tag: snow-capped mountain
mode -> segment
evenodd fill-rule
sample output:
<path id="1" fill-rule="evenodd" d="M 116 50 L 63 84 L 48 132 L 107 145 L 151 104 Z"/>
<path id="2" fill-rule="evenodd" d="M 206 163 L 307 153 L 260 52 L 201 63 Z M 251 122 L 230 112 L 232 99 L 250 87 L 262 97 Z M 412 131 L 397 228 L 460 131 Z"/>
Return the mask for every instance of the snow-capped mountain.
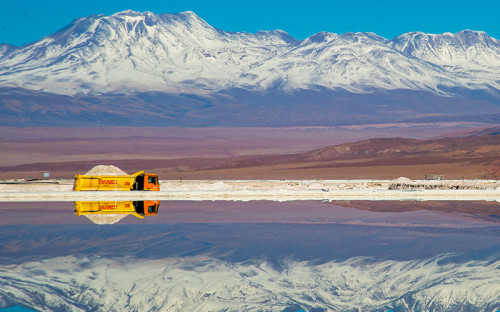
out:
<path id="1" fill-rule="evenodd" d="M 356 93 L 364 93 L 376 90 L 391 90 L 402 89 L 424 91 L 445 95 L 453 94 L 449 91 L 457 88 L 500 91 L 500 42 L 484 33 L 468 30 L 453 34 L 432 35 L 420 33 L 408 33 L 389 40 L 372 33 L 348 33 L 341 35 L 330 33 L 318 33 L 302 41 L 296 40 L 283 31 L 261 31 L 254 34 L 228 32 L 212 27 L 192 12 L 159 15 L 149 12 L 124 11 L 110 16 L 92 16 L 78 19 L 63 29 L 36 42 L 19 47 L 0 45 L 0 86 L 39 90 L 60 94 L 77 94 L 130 93 L 145 91 L 159 91 L 168 93 L 217 91 L 235 88 L 255 91 L 276 88 L 285 91 L 325 88 L 335 90 L 341 89 Z"/>
<path id="2" fill-rule="evenodd" d="M 495 311 L 499 309 L 500 279 L 498 272 L 499 261 L 472 260 L 464 263 L 446 263 L 447 254 L 435 258 L 407 261 L 395 261 L 389 260 L 376 262 L 361 258 L 354 258 L 341 262 L 329 262 L 322 264 L 288 261 L 280 271 L 267 262 L 257 261 L 242 263 L 231 263 L 208 258 L 198 259 L 177 259 L 171 258 L 154 260 L 126 259 L 122 261 L 96 257 L 86 257 L 76 258 L 71 256 L 0 267 L 0 308 L 18 304 L 41 311 L 191 311 L 382 311 Z"/>
<path id="3" fill-rule="evenodd" d="M 191 12 L 158 15 L 148 12 L 142 13 L 126 11 L 109 16 L 93 16 L 76 20 L 70 25 L 58 32 L 41 40 L 13 51 L 2 59 L 0 67 L 1 84 L 32 89 L 43 89 L 58 93 L 97 92 L 151 90 L 171 92 L 186 89 L 219 89 L 233 86 L 236 78 L 241 76 L 240 84 L 245 85 L 247 78 L 243 77 L 246 70 L 274 56 L 282 54 L 285 46 L 293 45 L 296 41 L 282 31 L 260 32 L 253 34 L 225 32 L 212 27 Z"/>
<path id="4" fill-rule="evenodd" d="M 407 56 L 417 58 L 432 63 L 450 68 L 457 66 L 470 67 L 485 67 L 485 68 L 498 66 L 500 59 L 500 50 L 499 41 L 490 37 L 483 32 L 466 30 L 456 34 L 446 33 L 439 35 L 427 34 L 419 32 L 415 32 L 403 34 L 391 40 L 391 46 L 402 53 Z"/>
<path id="5" fill-rule="evenodd" d="M 338 34 L 321 32 L 299 42 L 281 30 L 252 33 L 228 32 L 212 27 L 192 12 L 159 15 L 149 12 L 124 11 L 110 16 L 100 15 L 77 19 L 61 30 L 38 41 L 19 47 L 0 44 L 0 124 L 11 126 L 82 126 L 137 125 L 139 115 L 141 124 L 161 126 L 283 126 L 334 125 L 399 122 L 474 121 L 498 123 L 500 115 L 500 42 L 482 32 L 468 30 L 453 34 L 432 35 L 420 33 L 408 33 L 389 40 L 372 33 L 354 33 Z"/>

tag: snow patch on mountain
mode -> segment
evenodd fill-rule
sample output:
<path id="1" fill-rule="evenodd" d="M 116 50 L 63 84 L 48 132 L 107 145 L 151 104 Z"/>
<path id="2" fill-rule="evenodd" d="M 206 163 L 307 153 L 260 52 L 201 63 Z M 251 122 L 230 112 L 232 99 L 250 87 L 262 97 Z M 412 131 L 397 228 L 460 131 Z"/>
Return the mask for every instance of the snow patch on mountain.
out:
<path id="1" fill-rule="evenodd" d="M 17 48 L 16 46 L 8 44 L 0 44 L 0 59 L 9 53 Z"/>
<path id="2" fill-rule="evenodd" d="M 227 32 L 213 27 L 192 12 L 159 15 L 151 12 L 137 12 L 129 10 L 109 16 L 96 15 L 78 19 L 59 31 L 36 42 L 17 48 L 0 46 L 0 86 L 19 87 L 62 94 L 99 94 L 113 92 L 128 94 L 141 91 L 182 92 L 210 92 L 234 88 L 253 90 L 266 90 L 278 88 L 284 91 L 321 88 L 342 89 L 357 93 L 401 89 L 429 91 L 438 94 L 449 94 L 453 88 L 500 90 L 500 42 L 482 32 L 466 30 L 456 34 L 431 35 L 417 32 L 404 34 L 389 41 L 373 33 L 354 33 L 338 34 L 321 32 L 299 42 L 282 30 L 260 31 L 254 34 L 242 32 Z"/>
<path id="3" fill-rule="evenodd" d="M 125 259 L 121 261 L 95 257 L 65 257 L 0 267 L 0 308 L 12 305 L 24 305 L 40 311 L 69 310 L 74 311 L 100 310 L 105 311 L 151 311 L 155 310 L 178 311 L 283 311 L 288 308 L 333 311 L 368 311 L 394 309 L 413 311 L 456 311 L 460 310 L 491 311 L 499 308 L 500 288 L 499 261 L 481 261 L 477 260 L 461 263 L 447 261 L 448 255 L 442 255 L 435 258 L 409 261 L 377 261 L 361 258 L 355 258 L 340 262 L 329 262 L 320 265 L 306 262 L 285 261 L 280 271 L 264 261 L 233 263 L 210 259 L 171 259 L 153 260 Z"/>

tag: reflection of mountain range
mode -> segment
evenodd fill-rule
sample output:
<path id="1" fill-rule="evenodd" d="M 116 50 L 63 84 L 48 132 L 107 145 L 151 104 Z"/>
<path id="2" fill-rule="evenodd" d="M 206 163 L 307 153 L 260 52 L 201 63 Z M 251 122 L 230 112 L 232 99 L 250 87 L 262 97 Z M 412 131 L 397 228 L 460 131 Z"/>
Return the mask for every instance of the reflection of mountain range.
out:
<path id="1" fill-rule="evenodd" d="M 309 311 L 408 311 L 494 311 L 499 308 L 500 289 L 499 260 L 493 261 L 472 260 L 461 263 L 449 262 L 446 254 L 435 258 L 410 261 L 384 261 L 376 262 L 361 258 L 355 258 L 342 262 L 329 262 L 317 265 L 313 263 L 285 261 L 279 270 L 264 261 L 232 263 L 208 259 L 168 259 L 152 261 L 129 259 L 119 261 L 103 258 L 78 258 L 70 257 L 49 259 L 17 266 L 1 267 L 0 306 L 20 304 L 37 309 L 83 311 L 96 310 L 105 311 L 253 311 L 295 311 L 302 309 Z"/>
<path id="2" fill-rule="evenodd" d="M 64 223 L 64 214 L 75 219 L 84 219 L 74 215 L 71 203 L 53 207 L 36 203 L 0 205 L 0 212 L 8 221 L 0 229 L 0 268 L 0 307 L 19 305 L 42 311 L 262 311 L 295 312 L 300 309 L 308 311 L 401 311 L 494 311 L 500 294 L 500 277 L 497 273 L 500 264 L 498 224 L 462 214 L 416 211 L 399 213 L 375 212 L 346 208 L 319 202 L 169 202 L 162 205 L 163 213 L 154 218 L 130 218 L 115 226 Z M 147 224 L 149 220 L 160 223 Z"/>
<path id="3" fill-rule="evenodd" d="M 212 27 L 192 12 L 159 15 L 149 12 L 124 11 L 110 16 L 92 16 L 78 19 L 59 31 L 30 44 L 20 47 L 0 45 L 0 89 L 2 125 L 28 124 L 32 125 L 119 124 L 135 120 L 139 113 L 144 123 L 151 122 L 155 125 L 175 126 L 243 125 L 248 126 L 323 125 L 382 122 L 411 120 L 497 120 L 500 113 L 500 43 L 483 32 L 467 30 L 455 34 L 447 33 L 436 35 L 413 32 L 388 40 L 373 33 L 348 33 L 340 35 L 322 32 L 300 41 L 279 30 L 258 32 L 254 34 L 228 32 Z"/>
<path id="4" fill-rule="evenodd" d="M 465 213 L 473 215 L 476 217 L 495 222 L 500 222 L 500 203 L 493 201 L 467 202 L 463 201 L 334 201 L 333 204 L 341 206 L 377 212 L 404 212 L 421 210 L 445 212 L 448 213 Z"/>

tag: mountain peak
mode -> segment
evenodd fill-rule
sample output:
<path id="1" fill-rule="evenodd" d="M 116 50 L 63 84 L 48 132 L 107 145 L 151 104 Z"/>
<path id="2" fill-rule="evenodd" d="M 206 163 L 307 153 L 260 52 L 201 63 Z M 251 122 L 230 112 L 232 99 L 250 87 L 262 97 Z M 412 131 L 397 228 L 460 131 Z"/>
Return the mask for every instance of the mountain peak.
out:
<path id="1" fill-rule="evenodd" d="M 469 46 L 479 44 L 491 44 L 495 45 L 500 46 L 500 41 L 493 38 L 486 34 L 487 33 L 483 31 L 479 31 L 471 30 L 467 29 L 454 34 L 455 37 L 459 39 L 462 43 L 463 44 Z"/>
<path id="2" fill-rule="evenodd" d="M 205 21 L 192 11 L 183 11 L 185 12 L 173 13 L 165 13 L 158 15 L 160 17 L 168 21 L 176 20 L 186 22 L 191 22 L 189 23 L 196 22 L 200 22 L 204 24 L 209 25 Z"/>
<path id="3" fill-rule="evenodd" d="M 500 58 L 500 42 L 481 31 L 464 30 L 454 34 L 448 32 L 441 34 L 429 34 L 421 32 L 409 32 L 396 37 L 390 41 L 391 46 L 405 55 L 416 58 L 442 66 L 478 67 L 479 66 L 485 69 L 499 66 Z"/>
<path id="4" fill-rule="evenodd" d="M 282 30 L 262 31 L 263 30 L 259 31 L 254 35 L 258 38 L 262 38 L 262 39 L 271 37 L 275 37 L 280 39 L 289 44 L 297 44 L 299 41 L 294 38 L 286 32 Z"/>
<path id="5" fill-rule="evenodd" d="M 145 13 L 147 12 L 147 11 L 143 13 L 141 12 L 128 9 L 128 10 L 121 11 L 111 15 L 112 16 L 141 16 Z"/>
<path id="6" fill-rule="evenodd" d="M 429 39 L 432 40 L 439 40 L 443 38 L 457 37 L 458 38 L 472 38 L 491 39 L 495 40 L 495 39 L 486 34 L 484 31 L 478 31 L 472 30 L 466 29 L 468 30 L 463 30 L 457 33 L 445 32 L 441 34 L 436 34 L 426 33 L 419 31 L 414 31 L 405 33 L 395 37 L 391 41 L 406 40 L 412 39 L 417 40 Z"/>
<path id="7" fill-rule="evenodd" d="M 382 42 L 386 42 L 388 40 L 384 38 L 380 36 L 379 36 L 372 32 L 348 32 L 343 34 L 338 38 L 345 40 L 354 42 L 358 42 L 361 40 L 368 39 Z"/>
<path id="8" fill-rule="evenodd" d="M 197 14 L 196 14 L 192 11 L 188 11 L 190 10 L 178 13 L 179 15 L 183 16 L 192 17 L 199 18 Z"/>
<path id="9" fill-rule="evenodd" d="M 483 36 L 487 36 L 486 32 L 482 31 L 478 31 L 469 29 L 467 29 L 456 33 L 455 35 L 460 34 L 468 35 Z"/>
<path id="10" fill-rule="evenodd" d="M 303 41 L 305 43 L 319 43 L 333 41 L 338 39 L 339 37 L 339 35 L 338 34 L 322 31 L 323 32 L 319 32 L 311 36 Z"/>

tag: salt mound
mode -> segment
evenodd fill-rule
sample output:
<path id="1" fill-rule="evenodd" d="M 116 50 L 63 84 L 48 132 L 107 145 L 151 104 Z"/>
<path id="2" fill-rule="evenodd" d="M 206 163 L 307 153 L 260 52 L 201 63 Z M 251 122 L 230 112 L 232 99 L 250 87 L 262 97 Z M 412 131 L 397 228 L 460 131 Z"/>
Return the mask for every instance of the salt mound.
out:
<path id="1" fill-rule="evenodd" d="M 103 224 L 112 224 L 116 223 L 127 216 L 127 214 L 111 214 L 103 215 L 95 214 L 93 215 L 85 215 L 88 219 L 92 221 L 93 223 L 102 225 Z"/>
<path id="2" fill-rule="evenodd" d="M 414 181 L 408 178 L 404 177 L 399 177 L 399 178 L 394 180 L 394 183 L 403 184 L 413 184 L 414 182 Z"/>
<path id="3" fill-rule="evenodd" d="M 117 175 L 115 176 L 122 175 L 127 175 L 129 174 L 125 172 L 120 169 L 119 168 L 112 165 L 98 165 L 93 167 L 90 171 L 86 172 L 85 175 Z"/>
<path id="4" fill-rule="evenodd" d="M 211 184 L 211 190 L 225 190 L 233 188 L 229 185 L 223 182 L 218 182 Z"/>

